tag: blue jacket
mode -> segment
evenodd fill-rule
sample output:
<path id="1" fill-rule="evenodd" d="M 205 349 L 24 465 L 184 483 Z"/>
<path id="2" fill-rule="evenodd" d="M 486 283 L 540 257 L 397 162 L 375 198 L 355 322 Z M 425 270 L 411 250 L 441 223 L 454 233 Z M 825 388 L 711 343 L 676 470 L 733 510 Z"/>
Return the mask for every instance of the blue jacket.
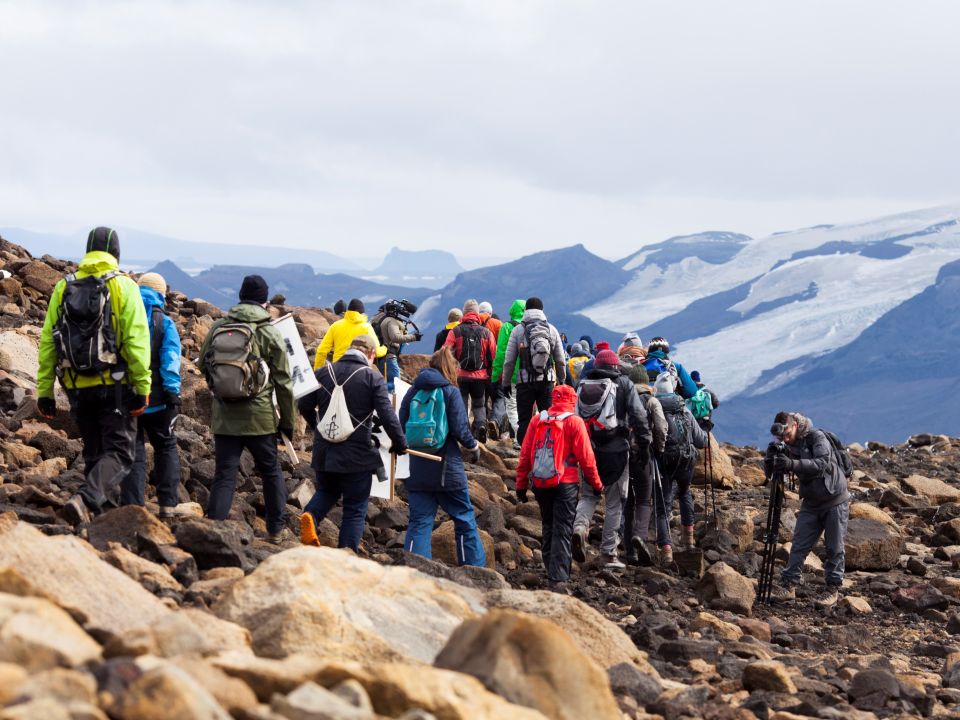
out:
<path id="1" fill-rule="evenodd" d="M 150 395 L 151 400 L 150 407 L 144 412 L 153 413 L 166 409 L 163 393 L 165 391 L 179 395 L 181 388 L 181 341 L 174 321 L 168 316 L 164 314 L 162 318 L 162 330 L 163 336 L 159 346 L 159 357 L 158 368 L 153 367 L 154 360 L 151 356 L 152 385 Z M 153 307 L 164 308 L 164 298 L 154 289 L 147 287 L 139 287 L 140 294 L 143 301 L 150 333 L 151 351 L 154 345 Z"/>
<path id="2" fill-rule="evenodd" d="M 405 428 L 410 412 L 410 404 L 415 393 L 420 390 L 431 390 L 442 386 L 449 428 L 448 435 L 441 454 L 443 461 L 439 463 L 410 455 L 410 476 L 406 483 L 407 490 L 425 492 L 466 490 L 467 482 L 464 464 L 458 443 L 467 448 L 477 447 L 477 441 L 470 431 L 467 413 L 458 388 L 451 384 L 436 368 L 423 368 L 416 378 L 410 391 L 406 393 L 399 411 L 400 422 Z"/>
<path id="3" fill-rule="evenodd" d="M 678 362 L 670 360 L 673 364 L 677 371 L 679 382 L 677 393 L 686 399 L 693 397 L 697 393 L 698 387 L 684 367 Z M 656 361 L 663 361 L 667 359 L 667 354 L 660 350 L 655 350 L 647 354 L 647 358 L 643 364 L 647 370 L 656 369 L 662 364 Z"/>

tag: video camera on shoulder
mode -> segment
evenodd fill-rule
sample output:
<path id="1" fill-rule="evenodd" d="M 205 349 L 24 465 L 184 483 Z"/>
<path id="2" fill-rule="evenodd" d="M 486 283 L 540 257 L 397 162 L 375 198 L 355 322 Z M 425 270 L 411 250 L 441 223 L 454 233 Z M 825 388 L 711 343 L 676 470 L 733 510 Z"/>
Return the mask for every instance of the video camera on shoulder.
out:
<path id="1" fill-rule="evenodd" d="M 407 318 L 416 313 L 418 306 L 414 303 L 405 299 L 390 299 L 383 306 L 384 312 L 390 315 Z"/>

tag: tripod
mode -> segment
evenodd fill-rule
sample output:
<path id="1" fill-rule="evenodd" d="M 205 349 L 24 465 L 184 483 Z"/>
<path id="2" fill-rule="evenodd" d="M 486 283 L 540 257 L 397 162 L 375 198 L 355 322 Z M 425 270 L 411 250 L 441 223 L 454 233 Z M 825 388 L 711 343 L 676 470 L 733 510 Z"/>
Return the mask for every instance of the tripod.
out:
<path id="1" fill-rule="evenodd" d="M 774 471 L 770 479 L 770 491 L 766 524 L 764 535 L 764 545 L 756 604 L 769 604 L 772 588 L 775 557 L 781 520 L 781 514 L 784 502 L 785 482 L 784 471 Z"/>

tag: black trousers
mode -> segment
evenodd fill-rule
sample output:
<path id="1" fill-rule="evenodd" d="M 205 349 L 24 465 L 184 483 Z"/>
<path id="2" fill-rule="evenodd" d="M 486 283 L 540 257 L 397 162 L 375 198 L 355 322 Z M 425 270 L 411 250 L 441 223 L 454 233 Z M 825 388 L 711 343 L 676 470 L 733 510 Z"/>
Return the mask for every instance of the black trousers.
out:
<path id="1" fill-rule="evenodd" d="M 459 389 L 464 403 L 465 408 L 469 414 L 472 404 L 474 422 L 472 427 L 485 426 L 487 418 L 485 400 L 488 380 L 484 379 L 472 379 L 462 378 L 458 380 Z"/>
<path id="2" fill-rule="evenodd" d="M 554 381 L 523 382 L 516 385 L 518 422 L 517 440 L 521 445 L 528 426 L 533 415 L 535 404 L 538 411 L 548 410 L 552 403 L 552 394 L 554 387 Z"/>
<path id="3" fill-rule="evenodd" d="M 629 468 L 630 475 L 627 502 L 624 512 L 624 528 L 623 537 L 628 541 L 634 536 L 639 536 L 645 543 L 648 539 L 649 525 L 652 512 L 652 490 L 653 478 L 651 461 L 648 453 L 642 453 L 636 458 L 632 452 Z"/>
<path id="4" fill-rule="evenodd" d="M 180 464 L 177 447 L 177 440 L 172 426 L 178 416 L 175 409 L 169 407 L 157 412 L 144 414 L 138 418 L 134 462 L 131 470 L 121 485 L 121 505 L 144 505 L 146 472 L 145 461 L 145 439 L 149 439 L 154 451 L 154 467 L 151 480 L 156 487 L 159 506 L 174 507 L 179 503 Z"/>
<path id="5" fill-rule="evenodd" d="M 571 548 L 571 541 L 579 494 L 579 483 L 561 483 L 554 488 L 534 489 L 534 495 L 540 508 L 542 521 L 542 551 L 543 561 L 546 567 L 548 580 L 555 582 L 563 582 L 569 579 L 572 559 Z"/>
<path id="6" fill-rule="evenodd" d="M 121 407 L 117 407 L 116 390 L 114 386 L 100 386 L 92 388 L 70 391 L 71 413 L 78 426 L 83 446 L 85 482 L 78 493 L 89 509 L 98 512 L 106 504 L 116 505 L 119 500 L 118 488 L 133 464 L 136 429 L 136 419 L 129 414 L 134 394 L 124 385 L 122 392 Z"/>
<path id="7" fill-rule="evenodd" d="M 206 513 L 207 517 L 222 520 L 228 517 L 235 492 L 242 451 L 245 447 L 252 453 L 257 472 L 261 475 L 266 514 L 266 524 L 269 535 L 279 533 L 286 524 L 286 487 L 280 467 L 277 451 L 277 437 L 272 433 L 267 435 L 249 436 L 215 435 L 215 455 L 216 469 L 210 492 Z"/>

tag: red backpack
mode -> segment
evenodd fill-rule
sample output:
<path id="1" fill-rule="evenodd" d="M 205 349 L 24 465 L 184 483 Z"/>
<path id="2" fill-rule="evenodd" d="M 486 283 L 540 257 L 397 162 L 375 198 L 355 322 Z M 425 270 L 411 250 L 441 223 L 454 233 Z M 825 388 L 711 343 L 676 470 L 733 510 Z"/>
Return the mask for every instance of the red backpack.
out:
<path id="1" fill-rule="evenodd" d="M 539 416 L 539 420 L 534 439 L 534 454 L 529 479 L 534 488 L 552 488 L 558 485 L 563 474 L 568 454 L 565 437 L 564 426 L 565 420 L 574 413 L 566 412 L 551 417 L 547 411 L 542 411 Z"/>

